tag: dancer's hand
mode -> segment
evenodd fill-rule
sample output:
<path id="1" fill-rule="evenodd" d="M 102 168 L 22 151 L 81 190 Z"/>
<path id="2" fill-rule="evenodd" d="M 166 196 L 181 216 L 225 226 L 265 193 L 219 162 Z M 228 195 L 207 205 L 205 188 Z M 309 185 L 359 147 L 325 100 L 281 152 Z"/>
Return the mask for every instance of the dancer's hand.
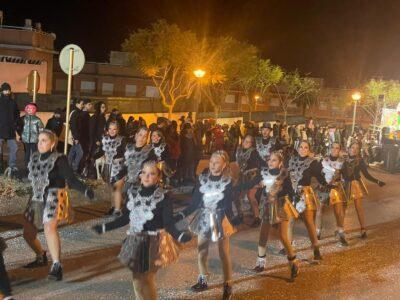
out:
<path id="1" fill-rule="evenodd" d="M 382 181 L 378 181 L 377 184 L 381 187 L 385 186 L 386 184 L 386 183 Z"/>
<path id="2" fill-rule="evenodd" d="M 91 200 L 94 198 L 94 192 L 91 188 L 87 188 L 85 192 L 85 196 Z"/>
<path id="3" fill-rule="evenodd" d="M 181 243 L 185 243 L 189 242 L 192 238 L 192 234 L 188 231 L 184 231 L 186 232 L 182 232 L 178 239 L 179 242 Z"/>

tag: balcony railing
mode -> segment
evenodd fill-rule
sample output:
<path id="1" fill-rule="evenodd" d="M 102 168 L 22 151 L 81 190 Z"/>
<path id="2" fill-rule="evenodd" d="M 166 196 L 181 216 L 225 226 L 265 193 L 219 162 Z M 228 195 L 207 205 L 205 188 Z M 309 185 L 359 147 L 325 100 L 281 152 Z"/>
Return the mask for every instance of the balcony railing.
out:
<path id="1" fill-rule="evenodd" d="M 33 32 L 47 36 L 55 36 L 55 34 L 54 33 L 50 33 L 40 30 L 37 29 L 33 27 L 29 27 L 15 26 L 2 25 L 1 27 L 0 25 L 0 29 L 9 29 L 13 30 L 28 31 Z"/>

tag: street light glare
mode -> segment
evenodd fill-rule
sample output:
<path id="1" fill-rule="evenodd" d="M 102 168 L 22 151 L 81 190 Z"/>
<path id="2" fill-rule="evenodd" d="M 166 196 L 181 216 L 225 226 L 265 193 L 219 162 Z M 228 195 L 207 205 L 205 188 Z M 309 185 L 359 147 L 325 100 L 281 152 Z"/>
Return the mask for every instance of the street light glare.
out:
<path id="1" fill-rule="evenodd" d="M 198 78 L 202 78 L 204 77 L 206 73 L 205 71 L 201 69 L 196 69 L 198 70 L 193 71 L 194 75 Z"/>
<path id="2" fill-rule="evenodd" d="M 359 92 L 354 92 L 352 95 L 352 99 L 355 101 L 357 101 L 361 99 L 361 93 Z"/>
<path id="3" fill-rule="evenodd" d="M 255 100 L 259 100 L 260 98 L 260 96 L 259 95 L 255 95 L 254 98 Z"/>

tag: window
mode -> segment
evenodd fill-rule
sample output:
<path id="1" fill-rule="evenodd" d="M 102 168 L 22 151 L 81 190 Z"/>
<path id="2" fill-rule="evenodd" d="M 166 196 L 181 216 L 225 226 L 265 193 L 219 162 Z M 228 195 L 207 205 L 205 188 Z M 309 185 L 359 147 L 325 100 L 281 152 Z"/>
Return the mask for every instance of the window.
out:
<path id="1" fill-rule="evenodd" d="M 146 86 L 146 92 L 145 97 L 150 98 L 159 98 L 159 93 L 157 88 L 153 86 Z"/>
<path id="2" fill-rule="evenodd" d="M 271 106 L 276 106 L 276 107 L 280 105 L 280 102 L 278 98 L 271 98 L 270 103 Z"/>
<path id="3" fill-rule="evenodd" d="M 113 93 L 114 84 L 112 83 L 102 83 L 102 95 L 112 95 Z"/>
<path id="4" fill-rule="evenodd" d="M 137 90 L 137 86 L 135 85 L 127 84 L 125 87 L 125 96 L 132 97 L 132 96 L 136 96 Z"/>
<path id="5" fill-rule="evenodd" d="M 93 81 L 81 81 L 81 88 L 80 86 L 81 92 L 87 93 L 91 93 L 95 92 L 96 86 L 95 82 Z"/>
<path id="6" fill-rule="evenodd" d="M 55 87 L 56 91 L 67 91 L 67 80 L 63 79 L 56 79 L 55 83 Z"/>
<path id="7" fill-rule="evenodd" d="M 241 96 L 241 104 L 248 104 L 249 103 L 248 98 L 247 96 Z"/>
<path id="8" fill-rule="evenodd" d="M 225 103 L 232 103 L 232 104 L 236 103 L 236 98 L 234 94 L 229 94 L 227 95 L 226 95 L 225 99 Z"/>

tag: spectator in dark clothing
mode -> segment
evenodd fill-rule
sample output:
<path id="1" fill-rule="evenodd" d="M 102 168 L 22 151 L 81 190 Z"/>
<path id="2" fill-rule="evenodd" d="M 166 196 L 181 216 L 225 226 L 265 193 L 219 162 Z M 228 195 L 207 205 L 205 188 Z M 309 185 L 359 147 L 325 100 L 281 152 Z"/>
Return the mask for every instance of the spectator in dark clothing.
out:
<path id="1" fill-rule="evenodd" d="M 180 156 L 181 152 L 180 145 L 180 138 L 177 129 L 178 126 L 176 121 L 174 120 L 173 120 L 166 130 L 165 141 L 168 146 L 169 150 L 170 160 L 170 166 L 173 170 L 177 170 L 178 166 L 178 160 Z M 173 178 L 176 179 L 178 178 Z"/>
<path id="2" fill-rule="evenodd" d="M 101 142 L 102 138 L 106 131 L 106 118 L 105 116 L 107 111 L 107 107 L 105 103 L 101 101 L 98 102 L 94 104 L 94 113 L 92 117 L 91 115 L 90 122 L 90 140 L 91 149 L 92 151 L 94 147 L 102 145 L 101 144 Z"/>
<path id="3" fill-rule="evenodd" d="M 2 152 L 4 142 L 6 142 L 8 147 L 9 153 L 9 158 L 8 165 L 10 168 L 12 174 L 15 174 L 17 171 L 16 157 L 18 148 L 16 140 L 16 132 L 20 117 L 20 112 L 16 103 L 13 99 L 11 92 L 11 86 L 7 83 L 3 83 L 0 89 L 0 153 L 0 172 L 4 171 L 3 170 L 3 158 Z"/>
<path id="4" fill-rule="evenodd" d="M 68 161 L 74 172 L 78 172 L 79 165 L 81 160 L 83 156 L 83 151 L 81 143 L 81 137 L 80 133 L 82 130 L 82 110 L 84 106 L 84 102 L 81 98 L 80 100 L 75 101 L 75 106 L 73 110 L 70 115 L 70 132 L 72 140 L 72 146 L 68 155 Z"/>
<path id="5" fill-rule="evenodd" d="M 182 131 L 180 137 L 180 147 L 182 151 L 179 160 L 180 175 L 180 179 L 182 183 L 195 183 L 195 174 L 194 170 L 195 166 L 196 152 L 197 151 L 194 136 L 193 129 L 190 123 L 185 123 L 183 127 L 182 126 Z"/>
<path id="6" fill-rule="evenodd" d="M 54 112 L 53 116 L 48 120 L 46 125 L 45 128 L 50 130 L 55 133 L 58 138 L 61 134 L 63 127 L 63 119 L 61 118 L 62 114 L 62 112 L 60 109 L 56 109 Z"/>
<path id="7" fill-rule="evenodd" d="M 82 129 L 80 134 L 81 138 L 81 143 L 85 154 L 88 152 L 90 144 L 90 117 L 91 119 L 90 112 L 91 112 L 93 108 L 93 104 L 91 100 L 89 99 L 84 99 L 84 105 L 81 114 L 81 123 Z"/>
<path id="8" fill-rule="evenodd" d="M 90 118 L 90 128 L 89 132 L 90 140 L 90 148 L 89 152 L 90 156 L 90 159 L 95 159 L 94 157 L 97 153 L 101 152 L 101 142 L 102 138 L 106 131 L 106 125 L 107 121 L 106 120 L 107 106 L 104 102 L 100 101 L 95 103 L 94 108 L 94 114 Z"/>
<path id="9" fill-rule="evenodd" d="M 281 121 L 280 120 L 276 120 L 276 122 L 273 126 L 273 136 L 276 138 L 280 139 L 280 135 L 282 127 Z"/>
<path id="10" fill-rule="evenodd" d="M 139 128 L 142 127 L 147 127 L 147 125 L 146 121 L 141 117 L 140 116 L 138 122 L 139 120 Z"/>

